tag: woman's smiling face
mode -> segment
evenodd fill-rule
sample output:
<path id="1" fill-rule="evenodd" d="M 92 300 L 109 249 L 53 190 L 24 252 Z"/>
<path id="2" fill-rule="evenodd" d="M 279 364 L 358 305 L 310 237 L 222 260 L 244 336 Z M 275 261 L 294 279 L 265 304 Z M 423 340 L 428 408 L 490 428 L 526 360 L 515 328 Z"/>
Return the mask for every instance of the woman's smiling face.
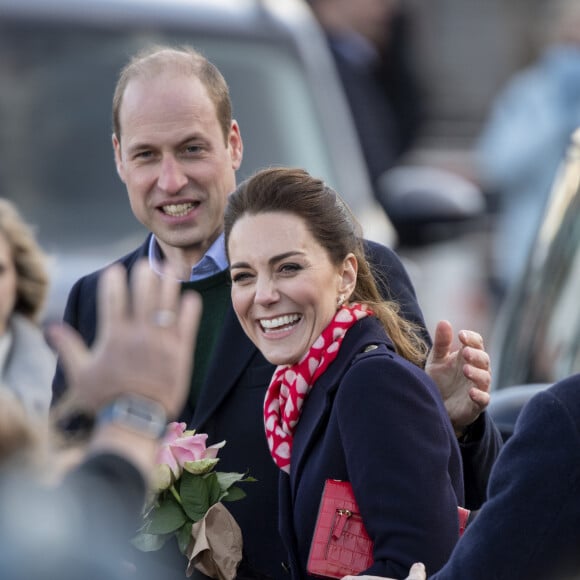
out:
<path id="1" fill-rule="evenodd" d="M 293 364 L 301 359 L 331 320 L 337 310 L 337 300 L 340 295 L 350 296 L 356 280 L 356 261 L 352 253 L 338 266 L 332 263 L 326 250 L 311 234 L 302 218 L 287 212 L 271 212 L 255 215 L 244 214 L 233 226 L 228 243 L 232 281 L 232 300 L 234 309 L 246 334 L 269 361 L 276 365 Z"/>

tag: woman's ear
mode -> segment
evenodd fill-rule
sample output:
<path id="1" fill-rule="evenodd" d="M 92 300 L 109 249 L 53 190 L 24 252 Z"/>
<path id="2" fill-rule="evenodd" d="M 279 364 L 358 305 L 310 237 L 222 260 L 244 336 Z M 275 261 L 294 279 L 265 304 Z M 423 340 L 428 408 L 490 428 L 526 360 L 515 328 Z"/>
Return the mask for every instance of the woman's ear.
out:
<path id="1" fill-rule="evenodd" d="M 356 284 L 358 268 L 358 263 L 354 253 L 349 253 L 345 258 L 339 273 L 340 277 L 338 293 L 345 296 L 347 302 L 354 291 Z"/>

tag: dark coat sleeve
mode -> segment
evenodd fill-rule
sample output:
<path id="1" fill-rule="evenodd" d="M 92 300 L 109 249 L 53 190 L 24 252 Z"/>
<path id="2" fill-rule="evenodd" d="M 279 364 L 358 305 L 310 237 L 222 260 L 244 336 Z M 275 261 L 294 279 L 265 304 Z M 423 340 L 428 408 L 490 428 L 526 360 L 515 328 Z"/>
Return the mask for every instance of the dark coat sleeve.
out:
<path id="1" fill-rule="evenodd" d="M 514 434 L 504 446 L 492 471 L 489 488 L 489 498 L 456 547 L 447 565 L 437 574 L 429 577 L 433 580 L 479 580 L 524 578 L 528 580 L 556 580 L 575 577 L 580 567 L 580 500 L 580 374 L 559 383 L 550 389 L 535 396 L 524 408 L 518 420 Z"/>
<path id="2" fill-rule="evenodd" d="M 485 501 L 487 494 L 487 487 L 493 466 L 503 445 L 503 441 L 500 432 L 487 412 L 483 412 L 479 417 L 469 428 L 466 435 L 460 442 L 460 447 L 463 463 L 463 468 L 465 492 L 465 507 L 471 510 L 478 510 Z"/>
<path id="3" fill-rule="evenodd" d="M 68 297 L 63 317 L 63 321 L 79 332 L 87 345 L 90 345 L 94 341 L 96 329 L 96 295 L 97 275 L 91 275 L 80 279 L 73 286 Z M 59 359 L 53 381 L 52 388 L 53 393 L 52 404 L 58 403 L 66 390 L 66 383 L 64 374 L 60 359 Z"/>

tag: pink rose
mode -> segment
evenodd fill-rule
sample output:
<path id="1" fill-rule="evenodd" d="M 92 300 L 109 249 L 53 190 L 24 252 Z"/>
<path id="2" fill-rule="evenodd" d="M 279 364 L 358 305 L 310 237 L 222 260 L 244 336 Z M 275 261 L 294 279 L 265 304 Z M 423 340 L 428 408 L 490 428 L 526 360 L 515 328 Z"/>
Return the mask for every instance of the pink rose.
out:
<path id="1" fill-rule="evenodd" d="M 206 447 L 207 434 L 195 434 L 195 431 L 186 431 L 186 423 L 171 422 L 168 426 L 157 457 L 157 466 L 154 478 L 154 487 L 159 491 L 166 489 L 180 477 L 184 468 L 191 473 L 200 474 L 205 473 L 211 470 L 219 460 L 217 456 L 218 450 L 225 445 L 225 441 Z"/>

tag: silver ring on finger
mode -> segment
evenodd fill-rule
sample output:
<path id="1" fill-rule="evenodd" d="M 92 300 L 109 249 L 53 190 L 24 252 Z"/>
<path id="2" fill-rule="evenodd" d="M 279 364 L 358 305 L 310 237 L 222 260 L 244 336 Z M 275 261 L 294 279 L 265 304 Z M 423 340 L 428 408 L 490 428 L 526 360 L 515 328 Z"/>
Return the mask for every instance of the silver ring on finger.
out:
<path id="1" fill-rule="evenodd" d="M 156 326 L 163 327 L 170 327 L 175 323 L 176 319 L 176 315 L 173 311 L 165 309 L 160 309 L 154 313 L 153 318 L 153 322 Z"/>

